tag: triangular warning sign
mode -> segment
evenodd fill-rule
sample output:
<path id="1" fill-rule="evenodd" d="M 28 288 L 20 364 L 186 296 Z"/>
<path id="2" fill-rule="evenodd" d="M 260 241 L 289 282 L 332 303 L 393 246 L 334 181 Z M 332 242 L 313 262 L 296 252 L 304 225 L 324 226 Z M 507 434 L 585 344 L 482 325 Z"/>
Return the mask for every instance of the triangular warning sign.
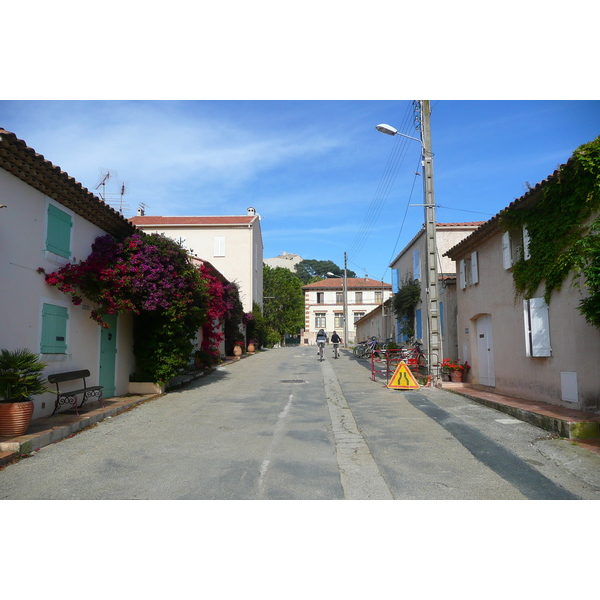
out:
<path id="1" fill-rule="evenodd" d="M 387 387 L 394 389 L 420 389 L 420 386 L 404 361 L 401 361 L 395 371 Z"/>

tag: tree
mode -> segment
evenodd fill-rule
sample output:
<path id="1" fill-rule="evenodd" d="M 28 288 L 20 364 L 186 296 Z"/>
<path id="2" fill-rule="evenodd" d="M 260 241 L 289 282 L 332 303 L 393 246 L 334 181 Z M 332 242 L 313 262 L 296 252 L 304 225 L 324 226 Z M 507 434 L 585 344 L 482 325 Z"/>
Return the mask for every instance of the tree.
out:
<path id="1" fill-rule="evenodd" d="M 343 276 L 343 269 L 337 266 L 334 262 L 329 260 L 325 261 L 321 261 L 313 259 L 306 259 L 296 265 L 296 274 L 300 279 L 304 285 L 309 283 L 316 277 L 321 278 L 326 278 L 328 271 L 336 275 Z M 347 277 L 356 277 L 356 273 L 347 269 Z"/>
<path id="2" fill-rule="evenodd" d="M 297 334 L 304 325 L 304 296 L 302 290 L 302 281 L 288 269 L 280 267 L 273 268 L 264 264 L 263 281 L 263 296 L 264 300 L 263 313 L 267 335 L 267 344 L 283 343 L 286 333 Z"/>
<path id="3" fill-rule="evenodd" d="M 400 332 L 409 338 L 413 338 L 415 333 L 414 330 L 414 324 L 416 307 L 421 300 L 421 288 L 418 280 L 414 280 L 412 273 L 408 273 L 402 282 L 400 289 L 394 294 L 392 304 L 395 315 L 400 325 Z"/>

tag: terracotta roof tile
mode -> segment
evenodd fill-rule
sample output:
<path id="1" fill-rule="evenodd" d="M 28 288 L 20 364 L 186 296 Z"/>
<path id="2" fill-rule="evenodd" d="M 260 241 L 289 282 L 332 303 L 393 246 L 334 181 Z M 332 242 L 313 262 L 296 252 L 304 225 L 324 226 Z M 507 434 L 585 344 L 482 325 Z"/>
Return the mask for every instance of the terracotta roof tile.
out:
<path id="1" fill-rule="evenodd" d="M 130 221 L 137 226 L 147 227 L 156 225 L 158 226 L 181 225 L 214 226 L 237 225 L 248 225 L 258 218 L 255 214 L 248 216 L 136 216 L 131 218 Z"/>
<path id="2" fill-rule="evenodd" d="M 385 289 L 391 289 L 391 284 L 379 281 L 367 278 L 347 278 L 347 289 L 365 289 L 370 288 L 381 289 L 382 287 Z M 318 289 L 337 289 L 341 290 L 343 287 L 343 278 L 329 278 L 303 286 L 302 289 L 308 291 Z"/>

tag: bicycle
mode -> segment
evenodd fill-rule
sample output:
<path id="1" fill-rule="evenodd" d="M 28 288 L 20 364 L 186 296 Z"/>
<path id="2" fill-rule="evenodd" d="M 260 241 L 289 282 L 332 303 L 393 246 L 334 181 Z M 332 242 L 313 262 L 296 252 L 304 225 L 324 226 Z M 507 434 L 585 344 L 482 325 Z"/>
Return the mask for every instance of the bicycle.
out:
<path id="1" fill-rule="evenodd" d="M 318 345 L 319 349 L 318 352 L 319 358 L 319 362 L 322 362 L 324 359 L 324 346 L 325 346 L 324 342 L 319 342 Z"/>

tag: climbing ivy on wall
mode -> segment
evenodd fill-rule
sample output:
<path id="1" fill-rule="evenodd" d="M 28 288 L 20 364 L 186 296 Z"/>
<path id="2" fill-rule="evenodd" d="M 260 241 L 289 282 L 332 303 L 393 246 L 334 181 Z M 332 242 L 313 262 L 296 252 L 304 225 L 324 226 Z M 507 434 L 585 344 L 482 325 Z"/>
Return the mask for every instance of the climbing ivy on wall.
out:
<path id="1" fill-rule="evenodd" d="M 569 162 L 561 167 L 541 188 L 540 198 L 534 205 L 520 209 L 505 209 L 500 216 L 500 225 L 507 230 L 521 230 L 525 226 L 529 236 L 529 259 L 525 260 L 522 248 L 520 258 L 513 268 L 513 277 L 517 293 L 529 298 L 534 296 L 540 285 L 544 284 L 544 297 L 548 303 L 553 292 L 560 289 L 564 281 L 572 272 L 574 285 L 578 285 L 580 276 L 590 295 L 582 300 L 578 308 L 590 324 L 600 328 L 600 217 L 597 213 L 600 208 L 600 136 L 593 141 L 577 148 Z"/>

